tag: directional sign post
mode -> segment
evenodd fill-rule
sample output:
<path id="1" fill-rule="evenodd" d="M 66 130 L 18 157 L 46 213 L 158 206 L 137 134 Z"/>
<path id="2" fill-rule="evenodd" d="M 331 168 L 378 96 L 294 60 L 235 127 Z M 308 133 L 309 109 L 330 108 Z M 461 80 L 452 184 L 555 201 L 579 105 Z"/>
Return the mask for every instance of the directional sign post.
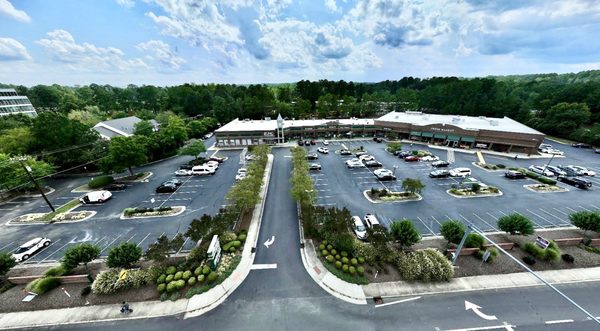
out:
<path id="1" fill-rule="evenodd" d="M 475 304 L 465 300 L 465 310 L 471 310 L 477 315 L 483 319 L 488 320 L 497 320 L 497 317 L 493 315 L 487 315 L 480 311 L 481 307 Z"/>

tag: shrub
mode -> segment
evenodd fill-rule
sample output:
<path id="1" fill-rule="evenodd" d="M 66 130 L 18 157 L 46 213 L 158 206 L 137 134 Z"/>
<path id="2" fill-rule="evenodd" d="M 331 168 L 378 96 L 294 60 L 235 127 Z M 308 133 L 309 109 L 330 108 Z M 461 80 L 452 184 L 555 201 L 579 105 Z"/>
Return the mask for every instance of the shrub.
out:
<path id="1" fill-rule="evenodd" d="M 356 245 L 355 251 L 356 253 L 359 257 L 359 261 L 360 263 L 364 263 L 365 261 L 370 263 L 376 260 L 376 252 L 375 248 L 371 245 L 360 242 L 356 242 L 355 247 Z M 360 262 L 361 257 L 363 260 L 363 262 Z"/>
<path id="2" fill-rule="evenodd" d="M 330 251 L 331 255 L 337 255 L 337 250 L 335 249 L 333 249 Z"/>
<path id="3" fill-rule="evenodd" d="M 342 262 L 338 261 L 335 262 L 335 267 L 338 269 L 342 268 Z"/>
<path id="4" fill-rule="evenodd" d="M 184 272 L 182 276 L 183 280 L 187 280 L 190 279 L 191 275 L 192 277 L 192 272 L 188 270 Z"/>
<path id="5" fill-rule="evenodd" d="M 547 261 L 553 261 L 557 260 L 560 256 L 560 251 L 554 242 L 550 242 L 549 246 L 545 250 L 535 244 L 531 242 L 527 242 L 522 249 L 527 253 L 532 255 L 537 258 Z"/>
<path id="6" fill-rule="evenodd" d="M 160 276 L 159 277 L 156 282 L 158 284 L 162 284 L 166 282 L 166 277 L 168 277 L 164 274 Z"/>
<path id="7" fill-rule="evenodd" d="M 339 250 L 341 255 L 343 256 L 347 256 L 348 254 L 352 254 L 355 250 L 355 240 L 356 242 L 354 235 L 353 235 L 349 233 L 345 233 L 345 234 L 340 235 L 339 234 L 335 240 L 335 247 Z"/>
<path id="8" fill-rule="evenodd" d="M 362 276 L 363 274 L 364 276 L 364 267 L 360 266 L 356 269 L 358 274 Z"/>
<path id="9" fill-rule="evenodd" d="M 228 243 L 237 239 L 237 235 L 233 232 L 230 231 L 226 231 L 220 235 L 219 238 L 220 243 L 222 246 Z"/>
<path id="10" fill-rule="evenodd" d="M 61 284 L 59 277 L 44 277 L 35 280 L 28 284 L 27 287 L 28 290 L 39 295 L 46 293 L 53 289 L 57 287 Z"/>
<path id="11" fill-rule="evenodd" d="M 336 254 L 335 257 L 336 260 L 340 260 L 341 258 L 342 257 L 338 254 Z"/>
<path id="12" fill-rule="evenodd" d="M 348 269 L 348 272 L 353 275 L 356 273 L 356 270 L 354 266 L 350 266 Z"/>
<path id="13" fill-rule="evenodd" d="M 466 226 L 462 223 L 456 220 L 449 220 L 443 222 L 440 228 L 440 231 L 442 235 L 448 242 L 458 244 L 461 240 L 463 236 L 466 229 Z"/>
<path id="14" fill-rule="evenodd" d="M 351 265 L 356 266 L 358 264 L 358 260 L 355 258 L 353 258 L 351 260 L 350 259 Z"/>
<path id="15" fill-rule="evenodd" d="M 237 248 L 235 246 L 231 246 L 228 251 L 232 253 L 236 252 Z"/>
<path id="16" fill-rule="evenodd" d="M 390 226 L 390 231 L 395 240 L 399 242 L 402 247 L 409 247 L 419 242 L 421 238 L 419 231 L 415 227 L 413 223 L 409 220 L 405 219 L 400 221 L 394 221 Z"/>
<path id="17" fill-rule="evenodd" d="M 177 287 L 176 281 L 172 281 L 167 284 L 166 289 L 167 293 L 170 293 L 176 290 L 176 285 Z"/>
<path id="18" fill-rule="evenodd" d="M 176 287 L 179 290 L 186 286 L 186 281 L 182 279 L 175 281 Z"/>
<path id="19" fill-rule="evenodd" d="M 198 276 L 202 274 L 202 267 L 200 266 L 196 268 L 194 272 L 194 275 L 197 276 Z"/>
<path id="20" fill-rule="evenodd" d="M 331 263 L 333 263 L 334 259 L 335 258 L 331 255 L 328 255 L 326 258 L 327 261 Z"/>
<path id="21" fill-rule="evenodd" d="M 334 248 L 333 245 L 329 244 L 326 246 L 327 251 L 328 250 L 332 250 Z"/>
<path id="22" fill-rule="evenodd" d="M 557 183 L 556 180 L 551 179 L 543 176 L 540 176 L 538 179 L 538 181 L 544 184 L 551 185 L 555 185 Z"/>
<path id="23" fill-rule="evenodd" d="M 159 285 L 158 283 L 157 289 L 158 293 L 163 293 L 166 289 L 166 284 L 162 283 L 160 283 Z"/>
<path id="24" fill-rule="evenodd" d="M 64 268 L 68 270 L 72 270 L 80 264 L 84 264 L 87 269 L 87 263 L 99 257 L 101 249 L 96 245 L 88 243 L 81 243 L 69 247 L 65 252 L 61 262 Z"/>
<path id="25" fill-rule="evenodd" d="M 64 268 L 64 266 L 60 265 L 61 266 L 54 267 L 50 269 L 47 270 L 44 274 L 45 277 L 59 277 L 68 274 L 69 271 Z"/>
<path id="26" fill-rule="evenodd" d="M 180 298 L 180 294 L 179 292 L 175 292 L 173 293 L 169 296 L 169 300 L 171 301 L 175 301 L 179 299 Z"/>
<path id="27" fill-rule="evenodd" d="M 165 281 L 167 283 L 169 283 L 174 280 L 174 276 L 172 273 L 171 275 L 167 275 Z"/>
<path id="28" fill-rule="evenodd" d="M 110 184 L 114 182 L 114 178 L 112 176 L 108 176 L 104 175 L 106 176 L 99 176 L 95 178 L 94 178 L 88 182 L 88 187 L 94 189 L 101 188 Z"/>
<path id="29" fill-rule="evenodd" d="M 189 284 L 187 285 L 193 286 L 196 282 L 196 278 L 194 277 L 190 277 L 192 278 L 189 278 L 187 282 Z"/>
<path id="30" fill-rule="evenodd" d="M 4 276 L 7 272 L 17 264 L 16 261 L 10 253 L 0 251 L 0 277 Z M 0 291 L 1 294 L 3 292 L 1 291 Z"/>
<path id="31" fill-rule="evenodd" d="M 113 247 L 109 250 L 107 261 L 107 265 L 112 268 L 130 268 L 131 266 L 139 261 L 142 255 L 142 249 L 134 243 L 126 242 L 118 246 Z"/>
<path id="32" fill-rule="evenodd" d="M 175 273 L 173 280 L 177 280 L 176 281 L 181 279 L 183 275 L 183 272 L 179 271 Z"/>
<path id="33" fill-rule="evenodd" d="M 363 262 L 364 264 L 365 260 L 362 256 L 359 256 L 358 259 L 358 263 L 362 264 Z"/>
<path id="34" fill-rule="evenodd" d="M 80 292 L 80 295 L 84 297 L 90 294 L 91 292 L 91 286 L 87 286 L 83 288 L 82 288 Z"/>
<path id="35" fill-rule="evenodd" d="M 529 235 L 534 233 L 533 224 L 530 220 L 521 214 L 514 213 L 509 215 L 505 216 L 499 218 L 497 223 L 499 228 L 504 231 L 512 235 L 518 234 L 523 235 Z"/>
<path id="36" fill-rule="evenodd" d="M 586 232 L 590 230 L 593 231 L 600 232 L 600 212 L 581 211 L 569 215 L 569 219 L 573 225 L 583 230 Z"/>
<path id="37" fill-rule="evenodd" d="M 242 241 L 243 243 L 246 240 L 247 236 L 247 235 L 243 233 L 238 236 L 238 240 Z"/>
<path id="38" fill-rule="evenodd" d="M 329 244 L 328 243 L 328 240 L 324 240 L 321 242 L 325 245 Z"/>
<path id="39" fill-rule="evenodd" d="M 341 254 L 342 257 L 347 257 L 348 255 L 348 253 L 347 252 L 342 250 L 340 254 Z"/>
<path id="40" fill-rule="evenodd" d="M 575 260 L 573 256 L 569 254 L 562 254 L 561 256 L 562 260 L 568 263 L 574 263 L 574 259 Z"/>
<path id="41" fill-rule="evenodd" d="M 402 253 L 397 256 L 395 263 L 402 276 L 405 280 L 412 281 L 418 280 L 421 281 L 448 281 L 454 274 L 450 261 L 438 251 L 428 247 L 427 249 L 419 250 L 413 253 L 407 254 Z"/>
<path id="42" fill-rule="evenodd" d="M 321 252 L 322 256 L 326 256 L 330 254 L 329 253 L 327 250 L 322 250 Z"/>
<path id="43" fill-rule="evenodd" d="M 469 233 L 465 241 L 464 245 L 468 248 L 479 248 L 483 246 L 484 242 L 484 238 L 480 235 L 476 233 Z"/>
<path id="44" fill-rule="evenodd" d="M 324 244 L 320 244 L 319 246 L 319 250 L 321 250 L 321 251 L 326 249 L 326 246 Z"/>
<path id="45" fill-rule="evenodd" d="M 207 281 L 210 282 L 212 282 L 216 280 L 218 276 L 219 275 L 215 272 L 211 272 L 207 277 Z"/>
<path id="46" fill-rule="evenodd" d="M 168 294 L 165 292 L 161 294 L 159 298 L 160 301 L 163 302 L 161 301 L 166 301 L 168 298 Z"/>
<path id="47" fill-rule="evenodd" d="M 342 269 L 342 271 L 347 272 L 348 272 L 348 266 L 347 264 L 343 264 Z"/>
<path id="48" fill-rule="evenodd" d="M 531 266 L 533 266 L 536 262 L 534 258 L 530 256 L 526 256 L 522 258 L 525 263 Z"/>
<path id="49" fill-rule="evenodd" d="M 347 264 L 349 263 L 349 259 L 346 257 L 342 257 L 341 261 L 343 264 Z"/>
<path id="50" fill-rule="evenodd" d="M 205 276 L 203 273 L 201 276 L 200 274 L 197 278 L 198 283 L 200 283 L 204 282 L 205 278 Z"/>
<path id="51" fill-rule="evenodd" d="M 237 240 L 236 240 L 232 242 L 233 247 L 237 248 L 241 247 L 241 241 Z"/>
<path id="52" fill-rule="evenodd" d="M 211 273 L 211 270 L 209 266 L 204 266 L 202 270 L 202 273 L 205 275 L 209 275 L 207 274 Z"/>
<path id="53" fill-rule="evenodd" d="M 165 273 L 168 275 L 174 275 L 177 271 L 176 267 L 174 266 L 170 266 L 166 269 Z"/>
<path id="54" fill-rule="evenodd" d="M 497 249 L 493 247 L 490 247 L 486 249 L 488 250 L 480 249 L 481 250 L 477 251 L 476 256 L 478 259 L 483 259 L 483 255 L 484 255 L 487 250 L 490 254 L 486 262 L 488 263 L 492 263 L 498 255 L 499 254 Z"/>

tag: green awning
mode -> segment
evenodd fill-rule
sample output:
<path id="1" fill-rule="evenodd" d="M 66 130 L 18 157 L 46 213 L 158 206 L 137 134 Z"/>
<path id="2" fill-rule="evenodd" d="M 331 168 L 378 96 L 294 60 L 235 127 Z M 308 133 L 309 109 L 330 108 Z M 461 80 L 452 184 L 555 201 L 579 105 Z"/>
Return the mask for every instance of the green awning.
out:
<path id="1" fill-rule="evenodd" d="M 467 136 L 462 136 L 461 139 L 462 142 L 473 142 L 475 141 L 475 137 Z"/>
<path id="2" fill-rule="evenodd" d="M 461 136 L 453 135 L 448 135 L 446 139 L 449 141 L 459 141 L 460 137 Z"/>
<path id="3" fill-rule="evenodd" d="M 409 135 L 414 136 L 421 136 L 421 132 L 415 131 L 414 131 Z"/>
<path id="4" fill-rule="evenodd" d="M 445 139 L 447 135 L 445 134 L 435 133 L 434 136 L 434 138 Z"/>
<path id="5" fill-rule="evenodd" d="M 433 133 L 429 132 L 423 132 L 422 135 L 422 137 L 433 137 Z"/>

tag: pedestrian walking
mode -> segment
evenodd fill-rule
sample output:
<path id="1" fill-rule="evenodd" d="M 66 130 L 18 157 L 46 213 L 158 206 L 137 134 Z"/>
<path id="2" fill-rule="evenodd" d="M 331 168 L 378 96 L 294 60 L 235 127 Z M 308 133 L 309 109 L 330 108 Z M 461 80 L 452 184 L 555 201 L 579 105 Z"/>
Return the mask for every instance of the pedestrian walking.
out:
<path id="1" fill-rule="evenodd" d="M 130 308 L 128 303 L 124 301 L 123 300 L 121 307 L 121 313 L 126 314 L 128 314 L 134 311 Z"/>

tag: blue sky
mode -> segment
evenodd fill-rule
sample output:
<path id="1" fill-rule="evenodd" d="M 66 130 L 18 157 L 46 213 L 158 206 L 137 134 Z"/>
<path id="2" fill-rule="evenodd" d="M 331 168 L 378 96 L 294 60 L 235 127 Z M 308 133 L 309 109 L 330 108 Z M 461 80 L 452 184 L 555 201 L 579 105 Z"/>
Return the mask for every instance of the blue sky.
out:
<path id="1" fill-rule="evenodd" d="M 405 76 L 427 77 L 452 75 L 465 77 L 550 72 L 574 72 L 600 68 L 600 0 L 536 0 L 532 1 L 440 0 L 205 0 L 0 0 L 0 82 L 26 85 L 47 84 L 81 85 L 93 83 L 119 85 L 136 84 L 174 85 L 188 82 L 201 83 L 264 83 L 293 82 L 303 79 L 318 79 L 372 81 L 399 79 Z"/>

